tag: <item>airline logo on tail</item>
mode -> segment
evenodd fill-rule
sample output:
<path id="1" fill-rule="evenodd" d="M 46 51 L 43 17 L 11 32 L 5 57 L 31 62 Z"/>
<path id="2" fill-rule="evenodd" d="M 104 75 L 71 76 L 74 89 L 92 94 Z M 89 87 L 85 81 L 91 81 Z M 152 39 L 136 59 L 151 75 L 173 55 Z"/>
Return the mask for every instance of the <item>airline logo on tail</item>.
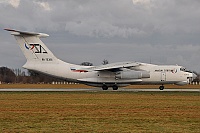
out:
<path id="1" fill-rule="evenodd" d="M 29 44 L 29 46 L 27 46 L 26 42 L 24 45 L 27 50 L 33 50 L 36 54 L 40 53 L 38 54 L 43 53 L 47 53 L 47 51 L 39 44 Z"/>

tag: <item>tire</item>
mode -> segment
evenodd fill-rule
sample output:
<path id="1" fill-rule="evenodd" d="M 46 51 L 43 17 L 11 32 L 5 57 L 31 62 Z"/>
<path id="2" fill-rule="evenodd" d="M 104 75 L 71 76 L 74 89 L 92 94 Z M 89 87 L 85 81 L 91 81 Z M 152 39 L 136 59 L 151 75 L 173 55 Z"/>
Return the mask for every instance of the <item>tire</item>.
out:
<path id="1" fill-rule="evenodd" d="M 160 90 L 164 90 L 164 86 L 160 86 L 159 88 Z"/>
<path id="2" fill-rule="evenodd" d="M 114 89 L 112 90 L 118 90 L 118 86 L 116 85 L 115 84 L 112 88 Z"/>
<path id="3" fill-rule="evenodd" d="M 108 86 L 104 85 L 102 87 L 103 90 L 108 90 Z"/>

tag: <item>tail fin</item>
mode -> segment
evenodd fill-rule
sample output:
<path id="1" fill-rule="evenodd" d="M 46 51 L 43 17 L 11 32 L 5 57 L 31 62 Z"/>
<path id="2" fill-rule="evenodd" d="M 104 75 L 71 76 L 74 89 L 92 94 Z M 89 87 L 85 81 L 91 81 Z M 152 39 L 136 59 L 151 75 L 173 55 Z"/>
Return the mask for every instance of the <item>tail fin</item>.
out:
<path id="1" fill-rule="evenodd" d="M 43 63 L 47 62 L 50 63 L 57 62 L 58 59 L 53 55 L 53 54 L 45 45 L 40 39 L 40 37 L 48 37 L 49 35 L 42 33 L 36 33 L 26 32 L 15 30 L 9 29 L 5 29 L 3 30 L 11 31 L 11 35 L 14 35 L 16 40 L 20 47 L 27 60 L 27 62 L 36 61 L 43 62 Z"/>

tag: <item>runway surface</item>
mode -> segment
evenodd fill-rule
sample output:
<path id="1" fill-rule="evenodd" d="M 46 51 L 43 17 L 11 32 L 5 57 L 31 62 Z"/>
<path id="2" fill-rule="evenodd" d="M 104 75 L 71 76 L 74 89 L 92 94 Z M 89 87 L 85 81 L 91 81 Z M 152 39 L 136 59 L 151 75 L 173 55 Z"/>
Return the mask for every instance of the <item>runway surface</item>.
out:
<path id="1" fill-rule="evenodd" d="M 82 88 L 65 89 L 30 89 L 26 88 L 28 89 L 0 89 L 0 92 L 75 92 L 80 91 L 85 92 L 89 92 L 93 91 L 92 92 L 104 91 L 106 90 L 103 90 L 99 88 L 86 89 Z M 119 89 L 114 91 L 130 92 L 200 92 L 200 89 L 166 89 L 162 90 L 156 89 L 124 89 L 123 88 Z M 109 89 L 107 90 L 106 91 L 113 91 L 115 90 Z"/>

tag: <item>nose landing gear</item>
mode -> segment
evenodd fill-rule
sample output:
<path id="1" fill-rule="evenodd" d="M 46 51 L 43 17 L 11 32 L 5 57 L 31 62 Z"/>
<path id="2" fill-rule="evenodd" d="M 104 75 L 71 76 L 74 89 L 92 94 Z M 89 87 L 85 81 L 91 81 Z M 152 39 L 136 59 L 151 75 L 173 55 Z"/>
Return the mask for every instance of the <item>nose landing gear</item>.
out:
<path id="1" fill-rule="evenodd" d="M 163 85 L 159 87 L 160 90 L 164 90 L 164 86 Z"/>

